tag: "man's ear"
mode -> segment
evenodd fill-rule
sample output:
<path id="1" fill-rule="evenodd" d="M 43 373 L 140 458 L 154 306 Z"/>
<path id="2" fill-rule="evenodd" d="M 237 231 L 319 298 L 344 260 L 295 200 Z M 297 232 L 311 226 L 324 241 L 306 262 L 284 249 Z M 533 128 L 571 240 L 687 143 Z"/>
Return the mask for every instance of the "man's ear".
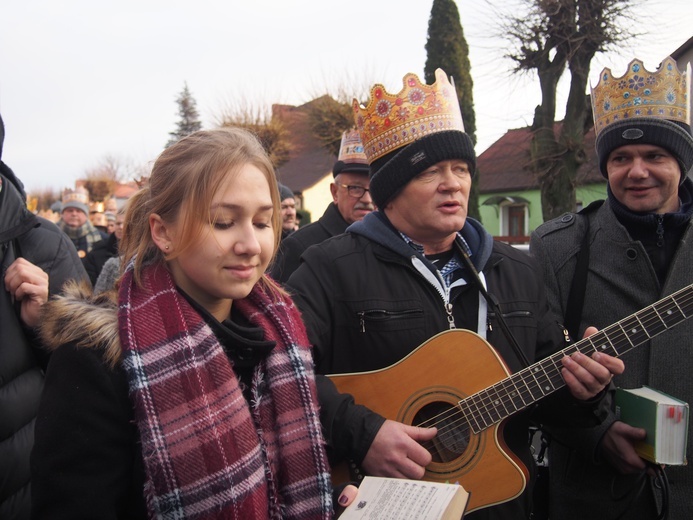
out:
<path id="1" fill-rule="evenodd" d="M 173 235 L 172 230 L 166 222 L 157 214 L 152 213 L 149 217 L 150 232 L 154 243 L 164 254 L 169 254 L 173 249 Z"/>
<path id="2" fill-rule="evenodd" d="M 337 192 L 339 188 L 335 183 L 331 183 L 330 186 L 330 191 L 333 198 L 333 202 L 336 203 L 337 201 Z"/>

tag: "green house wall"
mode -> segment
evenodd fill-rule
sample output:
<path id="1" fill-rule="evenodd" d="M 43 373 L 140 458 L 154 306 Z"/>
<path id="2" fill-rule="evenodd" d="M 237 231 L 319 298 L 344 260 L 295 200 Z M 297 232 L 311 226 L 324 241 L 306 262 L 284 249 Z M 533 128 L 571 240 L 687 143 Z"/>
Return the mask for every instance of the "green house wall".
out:
<path id="1" fill-rule="evenodd" d="M 499 205 L 484 205 L 483 203 L 490 198 L 500 196 L 521 197 L 529 201 L 529 212 L 528 233 L 530 233 L 543 223 L 540 193 L 539 189 L 534 190 L 501 192 L 484 194 L 480 194 L 479 199 L 481 219 L 484 226 L 493 236 L 500 236 L 500 209 Z M 576 199 L 581 208 L 593 202 L 593 201 L 606 198 L 606 182 L 602 183 L 579 186 L 576 191 Z"/>

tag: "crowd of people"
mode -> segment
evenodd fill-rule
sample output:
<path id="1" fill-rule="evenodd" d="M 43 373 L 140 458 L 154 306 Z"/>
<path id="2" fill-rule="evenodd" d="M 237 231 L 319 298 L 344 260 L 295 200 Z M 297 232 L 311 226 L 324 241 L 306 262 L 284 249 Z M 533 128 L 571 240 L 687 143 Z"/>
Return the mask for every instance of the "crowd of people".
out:
<path id="1" fill-rule="evenodd" d="M 89 200 L 79 188 L 64 193 L 57 225 L 28 211 L 22 183 L 0 159 L 0 257 L 4 282 L 0 304 L 0 519 L 149 518 L 333 518 L 354 501 L 363 475 L 434 480 L 460 474 L 472 498 L 465 519 L 626 519 L 687 518 L 693 511 L 693 472 L 690 466 L 660 468 L 639 458 L 633 445 L 647 434 L 619 420 L 613 397 L 616 387 L 652 386 L 690 403 L 691 321 L 656 337 L 624 358 L 601 351 L 588 355 L 570 346 L 691 283 L 693 192 L 693 147 L 685 77 L 670 57 L 651 73 L 636 59 L 621 78 L 604 69 L 592 93 L 599 167 L 608 184 L 606 200 L 543 224 L 531 234 L 530 254 L 496 240 L 468 211 L 470 190 L 477 177 L 476 152 L 466 131 L 453 84 L 440 68 L 430 86 L 408 72 L 398 93 L 374 84 L 366 101 L 354 101 L 354 127 L 344 131 L 330 189 L 332 201 L 318 221 L 298 227 L 295 193 L 280 182 L 258 138 L 236 127 L 196 131 L 161 152 L 146 183 L 100 229 L 89 219 Z M 445 390 L 459 400 L 556 355 L 551 388 L 530 399 L 519 388 L 503 406 L 503 425 L 467 430 L 424 408 L 408 419 L 387 415 L 376 402 L 412 397 L 453 377 L 459 387 Z M 368 398 L 340 389 L 338 374 L 370 374 L 399 365 L 408 375 L 386 387 L 370 387 Z M 539 426 L 550 441 L 547 494 L 534 493 L 537 469 L 530 440 L 530 428 Z M 648 83 L 637 105 L 628 102 L 629 81 L 636 73 Z M 488 450 L 496 450 L 510 469 L 483 458 Z M 421 345 L 442 347 L 424 365 Z M 0 118 L 0 158 L 5 129 Z M 349 467 L 348 475 L 336 476 L 339 466 Z M 480 418 L 464 415 L 469 428 Z"/>

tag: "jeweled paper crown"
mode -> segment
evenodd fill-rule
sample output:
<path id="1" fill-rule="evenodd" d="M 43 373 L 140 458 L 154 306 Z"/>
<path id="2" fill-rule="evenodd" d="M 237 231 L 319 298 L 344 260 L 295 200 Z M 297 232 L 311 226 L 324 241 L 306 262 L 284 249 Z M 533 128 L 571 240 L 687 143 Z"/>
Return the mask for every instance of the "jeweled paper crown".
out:
<path id="1" fill-rule="evenodd" d="M 368 161 L 364 151 L 364 147 L 357 129 L 353 128 L 342 133 L 342 135 L 338 159 L 338 160 L 347 163 L 355 163 L 367 165 Z"/>
<path id="2" fill-rule="evenodd" d="M 89 198 L 88 191 L 84 188 L 79 186 L 73 190 L 67 188 L 63 191 L 62 200 L 63 206 L 68 203 L 73 202 L 84 204 L 88 209 L 89 205 Z"/>
<path id="3" fill-rule="evenodd" d="M 364 147 L 365 154 L 370 164 L 387 153 L 407 145 L 423 136 L 443 131 L 456 130 L 465 132 L 456 92 L 443 69 L 436 69 L 435 74 L 436 80 L 433 85 L 422 84 L 416 74 L 408 73 L 403 77 L 403 89 L 397 94 L 389 94 L 383 85 L 377 84 L 371 88 L 370 98 L 363 108 L 355 98 L 352 103 L 356 126 L 359 131 Z"/>
<path id="4" fill-rule="evenodd" d="M 680 71 L 674 59 L 668 56 L 654 73 L 646 70 L 641 60 L 635 59 L 631 61 L 625 74 L 620 77 L 614 77 L 610 69 L 606 68 L 602 71 L 597 85 L 591 89 L 591 96 L 595 128 L 597 136 L 612 123 L 637 117 L 649 117 L 680 122 L 690 125 L 690 100 L 689 96 L 690 70 Z"/>

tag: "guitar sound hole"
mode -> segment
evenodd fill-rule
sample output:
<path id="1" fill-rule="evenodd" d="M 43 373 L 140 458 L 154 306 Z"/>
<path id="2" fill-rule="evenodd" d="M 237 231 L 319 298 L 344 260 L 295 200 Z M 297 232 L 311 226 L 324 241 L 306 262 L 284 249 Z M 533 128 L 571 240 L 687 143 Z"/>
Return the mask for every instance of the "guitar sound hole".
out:
<path id="1" fill-rule="evenodd" d="M 445 402 L 434 402 L 426 405 L 418 411 L 412 424 L 423 426 L 435 426 L 439 432 L 433 440 L 424 443 L 424 447 L 432 454 L 433 462 L 443 463 L 452 461 L 458 458 L 467 450 L 470 439 L 470 431 L 469 426 L 457 407 Z"/>

